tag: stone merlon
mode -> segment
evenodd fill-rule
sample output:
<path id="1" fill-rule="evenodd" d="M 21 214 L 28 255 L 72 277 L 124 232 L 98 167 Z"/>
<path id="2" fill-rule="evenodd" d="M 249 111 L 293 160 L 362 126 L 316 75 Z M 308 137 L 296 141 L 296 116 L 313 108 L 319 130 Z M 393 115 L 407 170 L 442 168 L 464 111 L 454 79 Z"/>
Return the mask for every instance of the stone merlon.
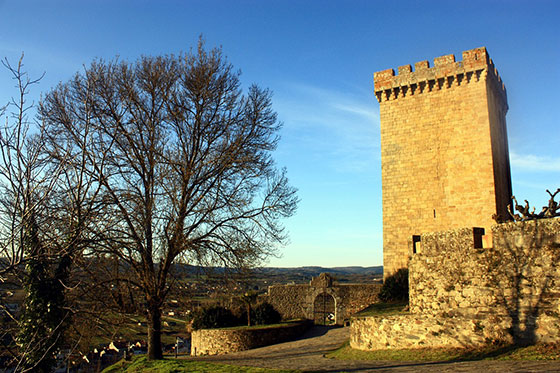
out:
<path id="1" fill-rule="evenodd" d="M 469 82 L 474 73 L 477 80 L 483 71 L 494 81 L 496 90 L 505 96 L 503 101 L 507 103 L 505 87 L 485 47 L 475 48 L 462 53 L 462 61 L 456 61 L 453 54 L 441 56 L 434 59 L 434 67 L 430 67 L 428 61 L 421 61 L 414 64 L 414 72 L 410 64 L 398 67 L 398 72 L 396 76 L 394 69 L 387 69 L 374 73 L 374 91 L 379 102 L 402 95 L 423 93 L 427 90 L 431 91 L 436 85 L 432 82 L 441 81 L 448 87 L 452 84 L 460 85 L 464 82 Z"/>

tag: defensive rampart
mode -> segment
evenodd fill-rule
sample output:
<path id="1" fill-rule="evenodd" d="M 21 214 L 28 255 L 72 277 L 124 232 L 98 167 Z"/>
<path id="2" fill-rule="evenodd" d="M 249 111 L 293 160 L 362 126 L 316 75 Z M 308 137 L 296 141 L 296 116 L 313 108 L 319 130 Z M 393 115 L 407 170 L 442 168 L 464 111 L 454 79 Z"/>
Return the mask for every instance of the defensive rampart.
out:
<path id="1" fill-rule="evenodd" d="M 463 229 L 422 235 L 410 262 L 410 308 L 412 313 L 432 313 L 483 318 L 490 314 L 513 316 L 522 324 L 541 314 L 558 314 L 560 293 L 560 218 L 554 218 L 496 225 L 492 229 L 493 247 L 486 249 L 477 244 L 477 229 Z"/>
<path id="2" fill-rule="evenodd" d="M 465 346 L 482 344 L 494 340 L 518 343 L 549 342 L 557 341 L 560 336 L 560 218 L 494 225 L 492 229 L 492 247 L 483 249 L 482 240 L 483 231 L 478 228 L 467 228 L 435 233 L 423 234 L 411 245 L 409 271 L 410 303 L 410 314 L 388 318 L 359 318 L 352 321 L 351 347 L 361 349 L 401 348 L 429 346 Z"/>
<path id="3" fill-rule="evenodd" d="M 312 279 L 309 285 L 275 285 L 268 288 L 267 300 L 283 315 L 284 319 L 291 319 L 304 318 L 312 320 L 318 320 L 318 314 L 325 310 L 334 315 L 333 323 L 341 325 L 353 314 L 362 310 L 377 301 L 377 296 L 382 285 L 381 283 L 357 284 L 337 284 L 328 274 L 322 274 L 316 278 Z M 324 300 L 332 302 L 331 308 L 325 307 Z"/>

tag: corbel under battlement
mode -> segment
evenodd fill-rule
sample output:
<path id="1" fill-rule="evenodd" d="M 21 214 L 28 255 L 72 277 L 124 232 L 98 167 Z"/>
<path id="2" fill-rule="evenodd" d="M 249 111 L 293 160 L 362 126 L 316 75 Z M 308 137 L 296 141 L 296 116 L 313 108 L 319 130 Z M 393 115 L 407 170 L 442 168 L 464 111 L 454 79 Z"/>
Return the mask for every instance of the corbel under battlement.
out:
<path id="1" fill-rule="evenodd" d="M 430 68 L 428 60 L 415 63 L 413 72 L 411 65 L 399 66 L 397 76 L 393 68 L 374 73 L 374 89 L 378 102 L 386 101 L 399 98 L 452 87 L 454 85 L 459 86 L 473 81 L 477 81 L 486 76 L 493 82 L 496 90 L 503 97 L 503 101 L 507 106 L 506 89 L 485 47 L 482 47 L 462 52 L 462 61 L 456 61 L 453 54 L 438 57 L 434 59 L 434 66 Z"/>

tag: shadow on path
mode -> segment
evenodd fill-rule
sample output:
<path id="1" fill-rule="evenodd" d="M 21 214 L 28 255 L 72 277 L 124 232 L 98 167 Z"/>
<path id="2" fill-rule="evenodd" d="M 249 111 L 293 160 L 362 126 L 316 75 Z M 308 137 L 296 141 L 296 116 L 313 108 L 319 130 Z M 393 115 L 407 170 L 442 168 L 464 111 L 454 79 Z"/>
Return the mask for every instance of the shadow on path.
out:
<path id="1" fill-rule="evenodd" d="M 318 337 L 326 334 L 330 331 L 328 330 L 336 329 L 340 329 L 343 327 L 339 326 L 326 326 L 317 325 L 310 327 L 303 335 L 296 339 L 296 340 L 300 340 Z"/>

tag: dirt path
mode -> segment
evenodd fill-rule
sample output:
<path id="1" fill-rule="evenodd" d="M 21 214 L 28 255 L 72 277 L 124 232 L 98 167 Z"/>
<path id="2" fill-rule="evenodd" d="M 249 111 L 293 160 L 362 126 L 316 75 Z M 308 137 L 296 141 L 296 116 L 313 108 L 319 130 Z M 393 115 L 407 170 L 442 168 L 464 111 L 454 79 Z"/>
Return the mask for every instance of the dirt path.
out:
<path id="1" fill-rule="evenodd" d="M 192 358 L 198 360 L 204 360 L 235 365 L 282 369 L 294 369 L 311 372 L 482 372 L 486 373 L 495 372 L 560 372 L 560 362 L 501 361 L 443 362 L 408 362 L 386 361 L 345 361 L 325 358 L 323 354 L 337 348 L 349 338 L 349 328 L 333 328 L 316 326 L 308 331 L 302 338 L 298 340 L 246 351 L 224 355 Z"/>

